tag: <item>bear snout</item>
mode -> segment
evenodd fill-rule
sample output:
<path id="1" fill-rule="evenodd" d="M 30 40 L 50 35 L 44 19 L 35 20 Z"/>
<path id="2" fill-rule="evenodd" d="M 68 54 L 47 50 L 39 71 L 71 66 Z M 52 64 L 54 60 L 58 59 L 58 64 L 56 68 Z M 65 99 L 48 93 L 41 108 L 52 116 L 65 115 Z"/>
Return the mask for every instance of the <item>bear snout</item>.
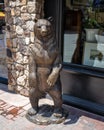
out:
<path id="1" fill-rule="evenodd" d="M 47 34 L 47 30 L 46 26 L 42 26 L 41 29 L 41 34 L 43 35 Z"/>

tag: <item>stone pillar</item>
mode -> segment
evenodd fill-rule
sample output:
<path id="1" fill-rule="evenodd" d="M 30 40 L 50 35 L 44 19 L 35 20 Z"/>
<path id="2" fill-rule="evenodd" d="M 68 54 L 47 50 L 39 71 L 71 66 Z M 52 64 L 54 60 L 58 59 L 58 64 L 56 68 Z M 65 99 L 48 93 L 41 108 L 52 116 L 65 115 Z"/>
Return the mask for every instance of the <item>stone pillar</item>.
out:
<path id="1" fill-rule="evenodd" d="M 7 56 L 8 74 L 8 88 L 9 90 L 18 92 L 23 95 L 28 96 L 29 83 L 28 82 L 29 69 L 28 64 L 28 45 L 32 43 L 34 43 L 34 26 L 35 22 L 34 19 L 37 18 L 42 18 L 44 14 L 43 11 L 44 4 L 44 0 L 4 0 L 5 2 L 5 9 L 6 15 L 5 19 L 6 23 L 6 29 L 7 47 Z"/>

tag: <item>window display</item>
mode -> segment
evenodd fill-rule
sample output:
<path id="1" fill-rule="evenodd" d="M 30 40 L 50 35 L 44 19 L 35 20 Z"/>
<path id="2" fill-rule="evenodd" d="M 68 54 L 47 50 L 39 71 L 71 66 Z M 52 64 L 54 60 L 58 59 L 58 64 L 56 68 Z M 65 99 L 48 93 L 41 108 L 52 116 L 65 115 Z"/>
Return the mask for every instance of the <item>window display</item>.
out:
<path id="1" fill-rule="evenodd" d="M 78 38 L 78 34 L 64 34 L 64 57 L 63 58 L 64 62 L 71 62 L 72 58 L 73 55 L 76 47 L 76 42 Z"/>
<path id="2" fill-rule="evenodd" d="M 85 42 L 84 45 L 83 60 L 82 64 L 85 65 L 89 65 L 90 66 L 104 68 L 104 43 L 98 43 L 100 44 L 96 43 Z"/>
<path id="3" fill-rule="evenodd" d="M 63 53 L 63 61 L 64 63 L 73 64 L 86 65 L 92 67 L 104 68 L 104 27 L 104 12 L 101 10 L 99 9 L 103 9 L 99 6 L 96 6 L 96 9 L 95 7 L 95 3 L 97 5 L 96 1 L 91 1 L 87 0 L 82 2 L 83 1 L 79 1 L 73 0 L 70 2 L 69 0 L 65 0 L 64 17 L 64 34 Z"/>
<path id="4" fill-rule="evenodd" d="M 88 6 L 89 4 L 88 0 L 72 0 L 72 4 L 75 5 L 81 5 Z"/>

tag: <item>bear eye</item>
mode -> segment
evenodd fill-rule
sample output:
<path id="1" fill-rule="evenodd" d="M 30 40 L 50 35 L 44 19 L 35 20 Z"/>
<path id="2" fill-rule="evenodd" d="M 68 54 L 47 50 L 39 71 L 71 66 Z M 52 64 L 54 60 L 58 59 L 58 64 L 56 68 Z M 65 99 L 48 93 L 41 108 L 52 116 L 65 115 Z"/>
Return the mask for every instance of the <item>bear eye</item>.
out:
<path id="1" fill-rule="evenodd" d="M 50 28 L 50 26 L 45 26 L 48 28 Z"/>

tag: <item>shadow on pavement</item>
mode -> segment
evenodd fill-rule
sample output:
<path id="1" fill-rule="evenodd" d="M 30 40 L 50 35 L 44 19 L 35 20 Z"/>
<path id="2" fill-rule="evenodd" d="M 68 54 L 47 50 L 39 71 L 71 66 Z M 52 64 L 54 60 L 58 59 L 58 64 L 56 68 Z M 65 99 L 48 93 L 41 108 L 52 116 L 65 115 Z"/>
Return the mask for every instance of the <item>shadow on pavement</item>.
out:
<path id="1" fill-rule="evenodd" d="M 89 121 L 87 122 L 92 121 L 93 123 L 93 120 L 97 120 L 103 122 L 104 122 L 104 117 L 99 115 L 88 112 L 83 110 L 79 109 L 69 106 L 69 110 L 68 107 L 66 108 L 69 112 L 69 114 L 67 118 L 64 123 L 64 125 L 67 125 L 74 124 L 81 120 L 82 119 L 83 120 L 84 119 Z"/>

